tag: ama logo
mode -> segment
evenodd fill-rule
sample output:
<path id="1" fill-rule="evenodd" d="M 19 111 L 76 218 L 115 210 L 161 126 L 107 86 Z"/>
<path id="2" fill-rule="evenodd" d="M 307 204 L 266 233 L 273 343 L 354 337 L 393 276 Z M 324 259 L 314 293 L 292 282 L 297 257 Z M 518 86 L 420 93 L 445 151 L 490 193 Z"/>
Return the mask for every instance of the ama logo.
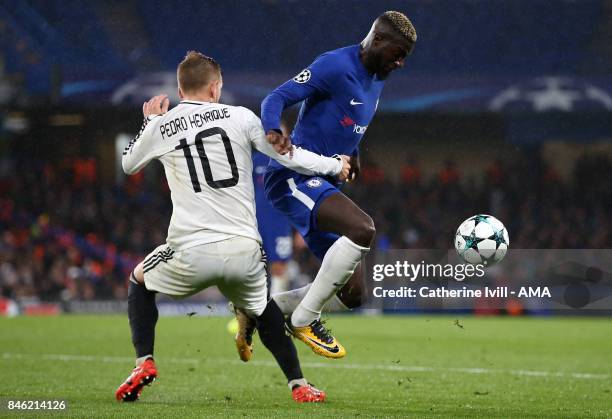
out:
<path id="1" fill-rule="evenodd" d="M 346 114 L 342 120 L 340 120 L 340 124 L 344 127 L 354 126 L 353 127 L 353 132 L 357 134 L 364 134 L 368 126 L 361 126 L 355 123 L 355 121 L 348 116 Z"/>

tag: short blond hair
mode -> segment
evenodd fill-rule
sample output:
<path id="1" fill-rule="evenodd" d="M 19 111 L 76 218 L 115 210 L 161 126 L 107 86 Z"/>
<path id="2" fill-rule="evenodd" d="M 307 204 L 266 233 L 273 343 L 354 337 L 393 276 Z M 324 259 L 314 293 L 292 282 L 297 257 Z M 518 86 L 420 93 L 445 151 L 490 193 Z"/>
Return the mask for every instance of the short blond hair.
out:
<path id="1" fill-rule="evenodd" d="M 207 85 L 212 81 L 221 78 L 221 67 L 214 59 L 194 50 L 187 52 L 185 57 L 178 66 L 177 71 L 177 79 L 180 89 L 185 93 L 194 93 Z"/>
<path id="2" fill-rule="evenodd" d="M 417 34 L 415 29 L 412 23 L 406 15 L 400 12 L 396 11 L 387 11 L 379 17 L 390 23 L 393 28 L 407 40 L 412 43 L 416 43 L 417 39 Z"/>

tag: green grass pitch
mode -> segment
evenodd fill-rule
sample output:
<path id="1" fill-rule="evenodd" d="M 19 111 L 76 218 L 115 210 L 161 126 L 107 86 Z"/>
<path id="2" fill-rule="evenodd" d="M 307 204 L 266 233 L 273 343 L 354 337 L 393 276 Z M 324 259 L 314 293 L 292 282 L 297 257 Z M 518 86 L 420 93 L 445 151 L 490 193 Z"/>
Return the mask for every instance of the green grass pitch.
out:
<path id="1" fill-rule="evenodd" d="M 74 316 L 50 318 L 24 318 L 0 319 L 0 399 L 66 399 L 70 408 L 59 415 L 78 417 L 334 417 L 551 417 L 612 417 L 612 320 L 592 318 L 525 318 L 422 316 L 394 316 L 380 317 L 348 316 L 331 318 L 329 323 L 349 353 L 343 360 L 328 360 L 316 356 L 296 341 L 306 377 L 328 393 L 328 402 L 322 405 L 298 405 L 292 401 L 282 375 L 261 343 L 256 341 L 254 363 L 242 364 L 238 359 L 231 336 L 225 328 L 229 318 L 188 317 L 159 319 L 157 330 L 156 359 L 160 373 L 159 380 L 145 389 L 140 401 L 128 405 L 114 401 L 114 391 L 133 367 L 127 316 Z M 0 416 L 23 416 L 25 412 L 9 412 L 3 407 Z M 30 412 L 32 417 L 53 416 L 47 412 Z"/>

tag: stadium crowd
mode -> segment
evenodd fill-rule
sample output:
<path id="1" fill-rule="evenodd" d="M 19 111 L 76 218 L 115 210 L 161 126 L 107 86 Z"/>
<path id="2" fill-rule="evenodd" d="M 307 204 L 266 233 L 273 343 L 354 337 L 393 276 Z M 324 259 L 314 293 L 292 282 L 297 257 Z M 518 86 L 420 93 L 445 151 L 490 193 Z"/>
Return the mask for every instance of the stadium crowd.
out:
<path id="1" fill-rule="evenodd" d="M 0 166 L 0 283 L 2 295 L 9 298 L 55 300 L 125 299 L 127 275 L 140 258 L 164 241 L 171 210 L 167 187 L 163 174 L 155 171 L 127 178 L 122 184 L 107 185 L 98 180 L 95 159 L 83 159 L 53 164 L 5 159 Z M 435 178 L 425 179 L 416 160 L 407 161 L 397 177 L 391 178 L 378 166 L 364 162 L 360 179 L 356 184 L 347 186 L 344 191 L 374 218 L 377 229 L 376 248 L 449 248 L 456 228 L 464 219 L 476 213 L 491 213 L 506 223 L 513 248 L 609 248 L 612 244 L 612 227 L 608 215 L 612 206 L 612 184 L 606 173 L 612 173 L 612 161 L 607 157 L 586 155 L 578 159 L 570 179 L 564 179 L 538 158 L 509 161 L 497 160 L 477 179 L 466 179 L 458 166 L 449 160 Z M 295 253 L 301 271 L 309 275 L 316 271 L 318 263 L 297 239 Z"/>

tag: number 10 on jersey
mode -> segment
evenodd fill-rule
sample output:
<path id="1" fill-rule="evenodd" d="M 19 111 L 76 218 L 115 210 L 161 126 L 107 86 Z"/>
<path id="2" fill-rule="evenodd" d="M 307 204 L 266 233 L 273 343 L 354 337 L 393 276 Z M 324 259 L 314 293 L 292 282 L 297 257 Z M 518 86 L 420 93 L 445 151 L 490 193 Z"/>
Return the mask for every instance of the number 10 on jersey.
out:
<path id="1" fill-rule="evenodd" d="M 175 148 L 177 150 L 183 150 L 192 184 L 195 192 L 201 192 L 201 187 L 196 170 L 191 149 L 194 146 L 200 159 L 206 182 L 209 186 L 215 189 L 226 188 L 234 186 L 238 183 L 239 175 L 235 157 L 230 140 L 223 128 L 215 127 L 201 131 L 196 135 L 194 144 L 189 146 L 186 139 L 181 139 L 179 143 Z M 205 150 L 203 140 L 215 136 L 220 136 L 224 146 L 229 166 L 230 166 L 232 177 L 226 179 L 214 180 L 209 160 Z"/>

